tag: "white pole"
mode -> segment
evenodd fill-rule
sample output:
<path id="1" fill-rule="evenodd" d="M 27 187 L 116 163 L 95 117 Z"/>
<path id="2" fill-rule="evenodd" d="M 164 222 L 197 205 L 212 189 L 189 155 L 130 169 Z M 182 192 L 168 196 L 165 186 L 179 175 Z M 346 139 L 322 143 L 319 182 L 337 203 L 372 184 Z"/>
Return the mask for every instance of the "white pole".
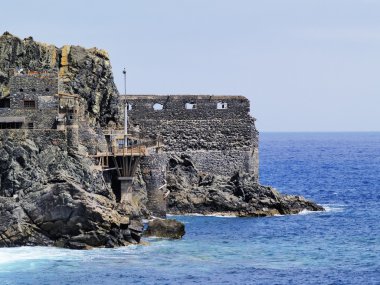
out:
<path id="1" fill-rule="evenodd" d="M 127 136 L 128 122 L 128 103 L 125 103 L 124 114 L 125 117 L 124 120 L 125 118 L 124 123 L 124 135 Z"/>
<path id="2" fill-rule="evenodd" d="M 125 118 L 124 119 L 124 147 L 127 147 L 127 139 L 128 121 L 128 103 L 125 103 L 124 114 Z M 126 69 L 125 67 L 123 71 L 124 79 L 124 95 L 126 95 Z"/>

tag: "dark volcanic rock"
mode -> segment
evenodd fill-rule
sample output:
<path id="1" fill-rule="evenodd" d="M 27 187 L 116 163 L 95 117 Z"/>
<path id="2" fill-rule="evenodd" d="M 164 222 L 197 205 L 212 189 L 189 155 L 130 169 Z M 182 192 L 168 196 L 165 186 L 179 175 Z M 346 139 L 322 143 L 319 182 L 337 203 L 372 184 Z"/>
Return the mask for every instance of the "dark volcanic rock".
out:
<path id="1" fill-rule="evenodd" d="M 101 172 L 92 169 L 93 165 L 90 159 L 78 156 L 69 156 L 67 152 L 62 150 L 57 146 L 46 144 L 42 145 L 30 140 L 16 142 L 9 139 L 0 141 L 1 156 L 0 161 L 0 246 L 43 245 L 54 245 L 73 248 L 86 248 L 102 246 L 112 247 L 139 242 L 138 234 L 126 236 L 125 231 L 131 223 L 134 232 L 138 232 L 138 227 L 135 222 L 130 222 L 127 216 L 117 210 L 116 198 L 111 189 L 104 184 Z"/>
<path id="2" fill-rule="evenodd" d="M 169 219 L 163 220 L 165 219 L 155 219 L 151 221 L 149 221 L 147 229 L 144 233 L 145 236 L 152 236 L 166 238 L 178 239 L 182 238 L 185 233 L 185 228 L 184 224 L 178 221 Z"/>
<path id="3" fill-rule="evenodd" d="M 233 177 L 201 175 L 192 164 L 189 156 L 184 155 L 180 157 L 176 156 L 171 158 L 169 165 L 169 170 L 167 178 L 170 194 L 168 198 L 168 209 L 170 213 L 177 214 L 195 213 L 208 214 L 218 213 L 222 214 L 244 216 L 269 216 L 277 214 L 296 214 L 303 210 L 316 211 L 324 211 L 323 207 L 320 206 L 299 196 L 282 195 L 273 188 L 260 185 L 250 175 L 236 173 Z"/>
<path id="4" fill-rule="evenodd" d="M 43 245 L 52 245 L 82 249 L 101 246 L 111 247 L 140 242 L 141 231 L 133 220 L 138 219 L 142 212 L 146 212 L 142 203 L 134 201 L 133 205 L 117 203 L 109 181 L 106 182 L 99 167 L 88 156 L 90 148 L 93 155 L 97 151 L 95 142 L 105 140 L 100 128 L 110 122 L 119 120 L 118 107 L 118 93 L 114 83 L 110 63 L 106 52 L 95 48 L 87 49 L 75 46 L 65 46 L 60 49 L 54 46 L 35 42 L 32 37 L 22 40 L 6 32 L 0 39 L 0 99 L 9 94 L 9 79 L 19 70 L 38 72 L 49 71 L 57 71 L 59 75 L 59 92 L 79 95 L 87 100 L 86 120 L 80 123 L 80 148 L 71 148 L 67 140 L 66 132 L 54 130 L 1 130 L 0 137 L 0 246 Z"/>

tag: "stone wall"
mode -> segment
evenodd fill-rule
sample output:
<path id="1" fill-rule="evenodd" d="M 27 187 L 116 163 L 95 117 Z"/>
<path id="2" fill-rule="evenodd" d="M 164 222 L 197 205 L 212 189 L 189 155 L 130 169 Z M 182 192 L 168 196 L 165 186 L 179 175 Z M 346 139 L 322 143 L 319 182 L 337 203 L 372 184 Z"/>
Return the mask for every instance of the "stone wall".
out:
<path id="1" fill-rule="evenodd" d="M 41 96 L 50 96 L 58 94 L 58 73 L 54 72 L 49 73 L 40 73 L 33 75 L 28 74 L 28 75 L 21 74 L 11 77 L 9 84 L 10 94 L 21 94 L 19 95 L 28 94 L 35 94 Z"/>
<path id="2" fill-rule="evenodd" d="M 33 122 L 33 129 L 51 129 L 55 128 L 56 117 L 58 112 L 55 110 L 45 110 L 41 111 L 40 109 L 32 109 L 34 110 L 28 109 L 27 111 L 24 109 L 6 109 L 0 108 L 0 117 L 21 117 L 25 118 L 24 128 L 28 128 L 28 124 Z"/>
<path id="3" fill-rule="evenodd" d="M 159 214 L 164 207 L 165 202 L 162 198 L 166 190 L 163 188 L 158 190 L 164 177 L 160 174 L 171 156 L 189 155 L 198 171 L 205 174 L 220 175 L 231 177 L 238 171 L 249 174 L 258 181 L 258 133 L 255 127 L 255 119 L 249 115 L 250 105 L 248 98 L 240 96 L 210 96 L 206 95 L 162 96 L 127 95 L 122 97 L 124 103 L 129 105 L 128 116 L 128 123 L 130 130 L 139 131 L 144 136 L 152 138 L 160 137 L 163 143 L 162 154 L 149 156 L 142 162 L 142 170 L 150 167 L 153 171 L 145 174 L 144 180 L 147 180 L 148 205 L 154 214 Z M 149 159 L 154 161 L 148 163 Z"/>
<path id="4" fill-rule="evenodd" d="M 165 217 L 167 209 L 166 207 L 165 194 L 167 190 L 165 186 L 166 182 L 166 166 L 168 159 L 165 153 L 150 153 L 150 155 L 142 159 L 140 163 L 141 174 L 146 186 L 147 196 L 148 200 L 147 203 L 147 208 L 151 211 L 154 216 L 159 217 Z"/>
<path id="5" fill-rule="evenodd" d="M 154 137 L 161 136 L 164 145 L 163 152 L 177 154 L 185 153 L 191 156 L 195 162 L 197 168 L 206 172 L 214 174 L 233 175 L 236 170 L 251 174 L 258 178 L 257 165 L 258 135 L 254 123 L 255 119 L 249 115 L 250 105 L 248 98 L 240 96 L 190 96 L 133 96 L 129 95 L 123 97 L 124 101 L 131 106 L 128 112 L 129 125 L 131 129 L 140 131 L 145 136 Z M 162 110 L 154 110 L 155 103 L 162 105 Z M 195 104 L 195 109 L 186 109 L 186 104 Z M 226 109 L 217 109 L 219 103 L 225 104 Z"/>
<path id="6" fill-rule="evenodd" d="M 10 104 L 9 108 L 0 108 L 0 117 L 16 117 L 25 118 L 24 128 L 32 127 L 36 129 L 50 129 L 55 128 L 56 117 L 59 109 L 58 84 L 58 78 L 57 73 L 43 73 L 45 74 L 33 75 L 17 75 L 12 77 L 9 82 L 10 90 L 10 95 L 5 100 L 9 100 Z M 24 101 L 34 102 L 34 106 L 26 106 Z"/>

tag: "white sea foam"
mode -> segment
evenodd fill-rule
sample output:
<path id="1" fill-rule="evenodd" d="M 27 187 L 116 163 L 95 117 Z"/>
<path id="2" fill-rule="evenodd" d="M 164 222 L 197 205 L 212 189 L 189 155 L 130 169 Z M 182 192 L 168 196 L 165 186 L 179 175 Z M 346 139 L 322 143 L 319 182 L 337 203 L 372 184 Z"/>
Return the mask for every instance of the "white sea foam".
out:
<path id="1" fill-rule="evenodd" d="M 234 218 L 238 217 L 237 215 L 221 213 L 210 214 L 192 213 L 187 213 L 189 214 L 175 215 L 171 214 L 167 214 L 167 216 L 172 217 L 181 216 L 185 216 L 206 217 L 210 217 L 227 218 Z"/>
<path id="2" fill-rule="evenodd" d="M 30 247 L 24 246 L 26 247 L 10 248 L 0 248 L 0 264 L 7 264 L 16 262 L 21 261 L 44 259 L 53 260 L 57 259 L 66 258 L 69 254 L 71 258 L 79 257 L 78 254 L 73 251 L 65 249 L 44 247 Z"/>
<path id="3" fill-rule="evenodd" d="M 321 205 L 325 208 L 326 212 L 343 212 L 346 206 L 347 205 L 337 204 L 323 204 L 325 205 Z"/>
<path id="4" fill-rule="evenodd" d="M 312 211 L 304 209 L 305 210 L 303 210 L 297 214 L 300 215 L 305 215 L 312 214 L 320 212 L 323 212 L 321 211 Z"/>
<path id="5" fill-rule="evenodd" d="M 322 205 L 325 210 L 326 211 L 310 211 L 305 209 L 298 213 L 298 215 L 304 215 L 320 213 L 327 212 L 340 212 L 344 211 L 345 205 L 339 204 L 324 204 Z"/>

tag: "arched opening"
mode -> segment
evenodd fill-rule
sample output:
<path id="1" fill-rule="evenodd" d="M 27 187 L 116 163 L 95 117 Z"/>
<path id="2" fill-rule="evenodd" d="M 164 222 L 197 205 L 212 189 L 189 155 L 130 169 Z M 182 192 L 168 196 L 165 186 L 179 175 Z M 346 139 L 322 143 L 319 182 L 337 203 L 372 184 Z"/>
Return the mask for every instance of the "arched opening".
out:
<path id="1" fill-rule="evenodd" d="M 127 103 L 127 109 L 128 111 L 132 110 L 133 107 L 131 103 Z"/>
<path id="2" fill-rule="evenodd" d="M 31 89 L 32 92 L 36 92 L 36 89 L 34 88 Z"/>
<path id="3" fill-rule="evenodd" d="M 162 110 L 163 109 L 163 105 L 158 103 L 156 103 L 153 105 L 153 109 L 156 110 Z"/>
<path id="4" fill-rule="evenodd" d="M 227 103 L 225 102 L 218 102 L 217 105 L 217 109 L 227 109 Z"/>

